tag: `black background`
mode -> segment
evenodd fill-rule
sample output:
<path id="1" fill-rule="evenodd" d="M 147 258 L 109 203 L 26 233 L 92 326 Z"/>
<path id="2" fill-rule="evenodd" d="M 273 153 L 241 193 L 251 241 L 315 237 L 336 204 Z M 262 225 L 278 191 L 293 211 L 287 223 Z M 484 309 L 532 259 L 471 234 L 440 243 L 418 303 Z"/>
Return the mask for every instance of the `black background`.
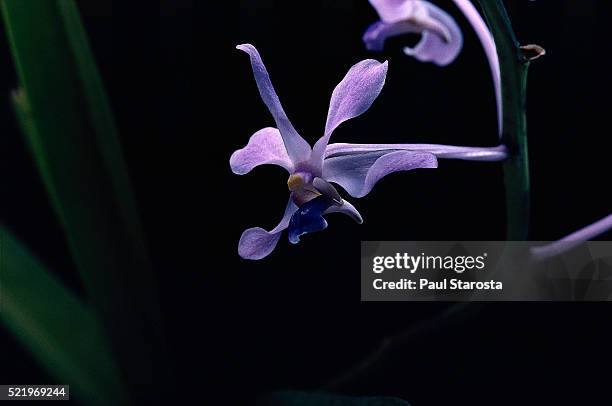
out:
<path id="1" fill-rule="evenodd" d="M 496 240 L 505 238 L 504 193 L 499 164 L 442 161 L 439 168 L 391 175 L 380 182 L 365 199 L 352 200 L 366 220 L 361 226 L 342 216 L 332 216 L 327 231 L 307 236 L 295 247 L 283 237 L 273 254 L 259 262 L 244 261 L 236 253 L 241 230 L 252 226 L 273 227 L 281 217 L 287 196 L 285 171 L 264 166 L 241 178 L 230 173 L 230 153 L 246 144 L 252 132 L 274 124 L 258 94 L 247 57 L 233 47 L 248 41 L 259 48 L 285 109 L 298 131 L 311 143 L 322 134 L 330 93 L 352 64 L 366 58 L 390 61 L 389 75 L 382 94 L 366 114 L 343 125 L 333 134 L 332 142 L 429 143 L 493 146 L 497 142 L 494 97 L 487 62 L 475 35 L 450 0 L 436 2 L 456 17 L 464 31 L 465 47 L 457 61 L 445 68 L 420 63 L 401 54 L 401 44 L 416 38 L 407 36 L 390 41 L 383 54 L 368 54 L 361 41 L 362 32 L 378 17 L 366 1 L 240 1 L 224 7 L 217 3 L 178 0 L 165 2 L 80 2 L 89 36 L 117 117 L 125 153 L 160 284 L 167 331 L 176 374 L 187 385 L 205 391 L 212 404 L 248 404 L 256 395 L 273 389 L 319 389 L 377 347 L 383 337 L 403 331 L 440 314 L 449 304 L 361 303 L 359 295 L 359 249 L 361 240 Z M 606 303 L 557 304 L 518 303 L 471 306 L 458 321 L 443 321 L 414 335 L 389 362 L 367 375 L 333 389 L 344 393 L 397 395 L 418 405 L 494 403 L 595 403 L 593 393 L 606 388 L 612 333 L 609 327 L 612 308 Z M 519 40 L 544 46 L 548 54 L 531 65 L 528 104 L 533 197 L 532 240 L 554 240 L 611 212 L 608 127 L 610 98 L 609 17 L 603 1 L 506 1 Z M 0 108 L 0 219 L 75 290 L 81 289 L 59 227 L 13 117 L 7 96 L 17 83 L 4 33 L 0 35 Z M 4 383 L 46 383 L 52 381 L 13 337 L 4 331 L 0 336 L 0 380 Z"/>

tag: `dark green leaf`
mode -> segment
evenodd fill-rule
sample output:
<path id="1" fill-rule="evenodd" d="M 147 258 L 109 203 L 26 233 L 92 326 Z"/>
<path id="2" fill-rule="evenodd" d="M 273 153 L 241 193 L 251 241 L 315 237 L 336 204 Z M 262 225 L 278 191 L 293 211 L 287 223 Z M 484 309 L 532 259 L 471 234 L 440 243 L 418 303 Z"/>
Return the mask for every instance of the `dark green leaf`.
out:
<path id="1" fill-rule="evenodd" d="M 94 310 L 99 315 L 120 360 L 122 372 L 130 383 L 143 385 L 152 383 L 154 354 L 159 345 L 158 316 L 154 286 L 144 242 L 114 122 L 75 2 L 71 0 L 0 0 L 3 17 L 21 85 L 13 97 L 17 114 L 54 208 L 63 226 L 73 257 Z"/>
<path id="2" fill-rule="evenodd" d="M 69 291 L 11 236 L 4 229 L 0 228 L 0 318 L 10 331 L 14 333 L 56 380 L 60 384 L 69 384 L 72 392 L 86 403 L 101 405 L 120 403 L 123 396 L 123 388 L 118 378 L 120 375 L 102 329 L 93 313 L 77 299 L 73 293 Z M 10 366 L 4 365 L 5 370 L 10 373 Z"/>

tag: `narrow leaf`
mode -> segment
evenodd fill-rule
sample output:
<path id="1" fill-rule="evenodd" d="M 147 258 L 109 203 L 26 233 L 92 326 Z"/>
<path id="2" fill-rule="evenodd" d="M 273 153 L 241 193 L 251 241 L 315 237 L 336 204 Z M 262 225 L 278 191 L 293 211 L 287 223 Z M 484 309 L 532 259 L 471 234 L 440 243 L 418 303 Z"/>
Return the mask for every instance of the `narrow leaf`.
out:
<path id="1" fill-rule="evenodd" d="M 73 257 L 94 310 L 100 317 L 121 362 L 121 369 L 129 383 L 143 387 L 153 384 L 154 369 L 152 364 L 159 347 L 160 338 L 155 290 L 141 229 L 115 125 L 75 2 L 71 0 L 0 0 L 1 9 L 21 86 L 13 98 L 17 114 L 54 208 L 63 226 Z"/>
<path id="2" fill-rule="evenodd" d="M 97 405 L 120 404 L 123 397 L 122 385 L 119 379 L 120 374 L 111 353 L 101 326 L 90 309 L 85 306 L 50 273 L 19 243 L 4 229 L 0 227 L 0 319 L 10 331 L 14 333 L 56 380 L 58 384 L 69 384 L 71 392 L 85 403 Z"/>

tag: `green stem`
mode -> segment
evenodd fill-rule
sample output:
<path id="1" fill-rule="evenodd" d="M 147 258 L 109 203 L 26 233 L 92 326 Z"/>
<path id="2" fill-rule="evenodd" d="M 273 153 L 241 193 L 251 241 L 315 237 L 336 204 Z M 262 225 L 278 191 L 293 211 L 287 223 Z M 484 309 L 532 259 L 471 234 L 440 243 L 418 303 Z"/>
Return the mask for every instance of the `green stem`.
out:
<path id="1" fill-rule="evenodd" d="M 524 55 L 516 38 L 502 0 L 479 0 L 484 15 L 494 38 L 500 63 L 503 104 L 503 128 L 502 141 L 509 149 L 510 157 L 504 164 L 503 169 L 504 173 L 506 196 L 507 226 L 507 240 L 527 240 L 529 231 L 530 211 L 530 183 L 526 115 L 526 96 L 527 76 L 529 61 Z"/>

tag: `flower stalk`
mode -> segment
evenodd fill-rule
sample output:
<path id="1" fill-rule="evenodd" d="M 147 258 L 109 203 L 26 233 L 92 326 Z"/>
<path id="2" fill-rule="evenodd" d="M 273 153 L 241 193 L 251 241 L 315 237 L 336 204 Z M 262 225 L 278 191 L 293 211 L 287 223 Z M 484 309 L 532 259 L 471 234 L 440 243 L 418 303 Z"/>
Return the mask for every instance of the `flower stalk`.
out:
<path id="1" fill-rule="evenodd" d="M 529 172 L 526 107 L 527 72 L 531 58 L 520 45 L 516 37 L 502 0 L 479 0 L 484 15 L 495 41 L 500 62 L 503 106 L 503 120 L 502 143 L 507 146 L 510 155 L 503 165 L 506 196 L 506 209 L 507 221 L 506 240 L 527 240 L 529 232 L 530 210 L 530 176 Z"/>
<path id="2" fill-rule="evenodd" d="M 606 217 L 567 236 L 559 240 L 542 246 L 532 247 L 531 249 L 532 259 L 538 261 L 545 260 L 565 253 L 580 245 L 609 231 L 612 230 L 612 213 Z"/>

